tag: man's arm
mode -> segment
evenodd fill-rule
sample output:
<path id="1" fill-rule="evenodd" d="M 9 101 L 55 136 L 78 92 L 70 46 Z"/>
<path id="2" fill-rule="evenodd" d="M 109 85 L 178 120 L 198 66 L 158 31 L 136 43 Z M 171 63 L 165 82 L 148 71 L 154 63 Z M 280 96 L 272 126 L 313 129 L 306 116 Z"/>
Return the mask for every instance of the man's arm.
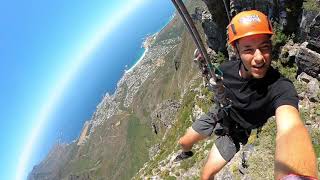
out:
<path id="1" fill-rule="evenodd" d="M 295 107 L 288 105 L 282 105 L 276 109 L 276 113 L 277 133 L 276 140 L 275 163 L 275 178 L 278 179 L 282 178 L 282 177 L 291 173 L 308 176 L 317 177 L 317 166 L 315 153 L 312 145 L 310 137 L 307 130 L 301 120 L 300 115 L 298 111 Z"/>

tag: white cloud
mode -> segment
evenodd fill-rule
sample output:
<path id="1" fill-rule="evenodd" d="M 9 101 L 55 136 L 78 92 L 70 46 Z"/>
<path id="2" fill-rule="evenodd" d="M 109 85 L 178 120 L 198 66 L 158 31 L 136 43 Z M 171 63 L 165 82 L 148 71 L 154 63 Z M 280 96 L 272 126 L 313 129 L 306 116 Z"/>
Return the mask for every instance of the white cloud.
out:
<path id="1" fill-rule="evenodd" d="M 39 113 L 32 130 L 28 137 L 21 154 L 19 160 L 16 172 L 16 180 L 26 179 L 28 162 L 33 151 L 33 148 L 36 144 L 38 138 L 41 134 L 52 112 L 56 107 L 57 103 L 61 100 L 64 92 L 70 83 L 78 73 L 81 68 L 90 60 L 90 56 L 101 44 L 112 31 L 116 27 L 131 13 L 141 5 L 145 0 L 131 0 L 124 5 L 114 16 L 108 18 L 107 22 L 103 26 L 103 27 L 95 32 L 91 41 L 86 43 L 86 47 L 80 50 L 81 53 L 71 59 L 74 59 L 69 67 L 69 71 L 65 72 L 57 83 L 51 94 L 51 96 L 47 98 L 47 100 Z"/>

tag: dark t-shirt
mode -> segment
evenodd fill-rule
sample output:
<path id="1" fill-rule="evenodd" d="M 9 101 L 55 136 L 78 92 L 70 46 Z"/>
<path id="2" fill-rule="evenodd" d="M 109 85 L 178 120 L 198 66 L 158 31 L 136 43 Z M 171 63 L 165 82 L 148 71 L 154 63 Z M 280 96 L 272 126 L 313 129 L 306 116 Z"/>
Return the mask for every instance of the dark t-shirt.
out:
<path id="1" fill-rule="evenodd" d="M 239 73 L 240 61 L 229 61 L 222 64 L 220 68 L 224 74 L 223 75 L 223 83 L 226 88 L 226 97 L 232 101 L 232 108 L 247 122 L 251 124 L 256 126 L 260 126 L 264 124 L 267 120 L 271 116 L 275 115 L 275 111 L 279 106 L 284 105 L 292 105 L 298 109 L 298 96 L 296 91 L 291 81 L 281 75 L 278 71 L 271 67 L 266 74 L 265 78 L 257 79 L 245 79 L 240 77 Z"/>

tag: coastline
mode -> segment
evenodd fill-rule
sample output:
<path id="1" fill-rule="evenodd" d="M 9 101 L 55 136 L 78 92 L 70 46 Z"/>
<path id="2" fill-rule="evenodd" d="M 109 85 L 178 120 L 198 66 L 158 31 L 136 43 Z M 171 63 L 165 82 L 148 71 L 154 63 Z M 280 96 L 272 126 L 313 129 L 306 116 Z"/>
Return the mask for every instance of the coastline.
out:
<path id="1" fill-rule="evenodd" d="M 133 71 L 133 70 L 143 59 L 148 51 L 148 48 L 146 48 L 141 56 L 138 60 L 130 69 L 126 70 L 125 69 L 125 74 L 130 72 Z"/>
<path id="2" fill-rule="evenodd" d="M 173 20 L 176 14 L 175 11 L 170 17 L 166 23 L 156 32 L 149 36 L 147 36 L 145 37 L 145 41 L 142 42 L 142 47 L 146 48 L 145 49 L 142 55 L 141 56 L 134 65 L 127 70 L 126 69 L 124 74 L 126 74 L 132 71 L 133 71 L 133 70 L 139 63 L 140 62 L 142 61 L 149 49 L 148 47 L 150 46 L 146 45 L 145 45 L 148 40 L 149 37 L 156 39 L 158 34 Z M 123 77 L 119 78 L 122 79 L 122 78 Z"/>

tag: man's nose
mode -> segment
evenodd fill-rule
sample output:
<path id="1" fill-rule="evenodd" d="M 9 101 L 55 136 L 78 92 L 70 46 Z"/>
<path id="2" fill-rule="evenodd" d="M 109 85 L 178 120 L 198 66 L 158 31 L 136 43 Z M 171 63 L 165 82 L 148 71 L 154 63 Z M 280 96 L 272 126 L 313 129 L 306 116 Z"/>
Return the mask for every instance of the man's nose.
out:
<path id="1" fill-rule="evenodd" d="M 256 49 L 254 55 L 254 60 L 256 64 L 262 63 L 264 60 L 264 58 L 261 51 L 258 49 Z"/>

